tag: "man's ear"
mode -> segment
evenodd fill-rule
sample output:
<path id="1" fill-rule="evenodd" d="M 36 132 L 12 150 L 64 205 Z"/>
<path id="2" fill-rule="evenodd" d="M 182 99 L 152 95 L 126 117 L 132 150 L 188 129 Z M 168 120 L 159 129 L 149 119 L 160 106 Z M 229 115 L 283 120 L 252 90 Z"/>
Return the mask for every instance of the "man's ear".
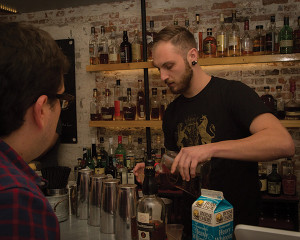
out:
<path id="1" fill-rule="evenodd" d="M 39 128 L 43 128 L 45 125 L 46 118 L 45 113 L 46 108 L 45 108 L 47 104 L 48 98 L 46 95 L 43 95 L 38 98 L 33 107 L 33 116 L 36 123 Z"/>
<path id="2" fill-rule="evenodd" d="M 187 54 L 187 60 L 190 65 L 191 65 L 192 62 L 195 61 L 197 62 L 198 60 L 199 54 L 197 49 L 195 48 L 193 48 L 189 50 Z"/>

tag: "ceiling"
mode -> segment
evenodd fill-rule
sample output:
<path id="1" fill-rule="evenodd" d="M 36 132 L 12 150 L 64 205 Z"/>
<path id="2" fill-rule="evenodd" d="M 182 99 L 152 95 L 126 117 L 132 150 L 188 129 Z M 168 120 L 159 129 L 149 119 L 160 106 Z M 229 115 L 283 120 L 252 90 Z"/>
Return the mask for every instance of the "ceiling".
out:
<path id="1" fill-rule="evenodd" d="M 0 0 L 0 4 L 3 4 L 11 8 L 17 9 L 16 10 L 20 13 L 24 13 L 40 11 L 58 9 L 73 7 L 85 6 L 90 5 L 103 3 L 107 3 L 121 1 L 119 0 Z"/>

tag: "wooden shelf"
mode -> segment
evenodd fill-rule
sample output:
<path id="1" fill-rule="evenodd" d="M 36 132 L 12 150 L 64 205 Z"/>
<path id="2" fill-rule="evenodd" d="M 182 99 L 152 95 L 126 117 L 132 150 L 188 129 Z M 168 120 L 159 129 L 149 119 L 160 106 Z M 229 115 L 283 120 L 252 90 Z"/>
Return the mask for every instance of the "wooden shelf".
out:
<path id="1" fill-rule="evenodd" d="M 258 63 L 284 62 L 293 61 L 300 61 L 300 53 L 296 53 L 294 54 L 282 54 L 268 55 L 246 56 L 235 57 L 213 58 L 202 58 L 198 59 L 198 63 L 202 66 L 225 65 L 239 64 Z M 141 69 L 148 68 L 154 68 L 152 61 L 147 62 L 124 63 L 114 64 L 106 64 L 90 65 L 86 66 L 86 71 L 90 72 L 103 71 L 127 70 Z"/>
<path id="2" fill-rule="evenodd" d="M 296 128 L 300 127 L 300 120 L 280 120 L 280 121 L 283 125 L 284 127 L 289 128 Z"/>

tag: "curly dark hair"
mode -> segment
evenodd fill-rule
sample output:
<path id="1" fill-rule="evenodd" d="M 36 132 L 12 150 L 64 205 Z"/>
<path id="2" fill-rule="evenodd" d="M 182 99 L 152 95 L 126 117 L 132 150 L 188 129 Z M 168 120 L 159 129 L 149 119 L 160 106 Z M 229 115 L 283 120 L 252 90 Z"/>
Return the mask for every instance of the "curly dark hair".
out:
<path id="1" fill-rule="evenodd" d="M 27 110 L 41 95 L 51 95 L 56 94 L 62 85 L 63 81 L 63 75 L 67 70 L 69 66 L 68 60 L 51 36 L 46 32 L 33 26 L 20 23 L 9 23 L 1 22 L 0 25 L 0 113 L 0 136 L 7 136 L 22 126 L 24 121 L 24 117 Z"/>

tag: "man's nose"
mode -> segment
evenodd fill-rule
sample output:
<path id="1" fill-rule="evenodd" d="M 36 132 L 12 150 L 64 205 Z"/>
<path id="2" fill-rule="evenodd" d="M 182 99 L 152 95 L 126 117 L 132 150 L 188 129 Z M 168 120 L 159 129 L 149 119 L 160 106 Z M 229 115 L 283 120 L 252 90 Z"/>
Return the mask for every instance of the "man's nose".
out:
<path id="1" fill-rule="evenodd" d="M 168 78 L 168 74 L 165 72 L 167 71 L 161 70 L 160 73 L 161 80 L 165 82 L 165 80 L 169 79 Z"/>

